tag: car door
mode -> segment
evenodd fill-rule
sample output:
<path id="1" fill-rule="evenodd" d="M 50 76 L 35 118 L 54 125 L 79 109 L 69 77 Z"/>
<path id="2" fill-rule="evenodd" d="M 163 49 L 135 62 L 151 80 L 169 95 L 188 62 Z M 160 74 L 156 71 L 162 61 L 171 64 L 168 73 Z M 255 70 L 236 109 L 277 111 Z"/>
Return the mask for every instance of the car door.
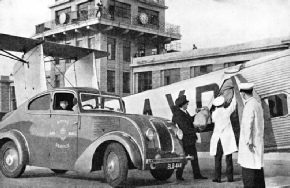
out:
<path id="1" fill-rule="evenodd" d="M 37 166 L 49 167 L 49 161 L 45 160 L 49 157 L 49 153 L 47 149 L 48 145 L 47 136 L 49 133 L 50 108 L 51 98 L 51 94 L 48 92 L 39 95 L 33 98 L 28 102 L 27 109 L 27 121 L 23 122 L 18 122 L 21 123 L 21 130 L 22 134 L 24 134 L 26 139 L 29 146 L 30 154 L 29 161 L 30 159 L 30 165 Z"/>
<path id="2" fill-rule="evenodd" d="M 50 169 L 59 169 L 74 170 L 74 164 L 77 158 L 77 139 L 79 120 L 78 114 L 78 110 L 74 108 L 74 103 L 76 94 L 72 92 L 66 92 L 60 91 L 62 92 L 53 92 L 53 99 L 50 122 L 49 148 L 50 152 Z M 66 109 L 59 108 L 59 102 L 65 100 L 69 103 Z"/>

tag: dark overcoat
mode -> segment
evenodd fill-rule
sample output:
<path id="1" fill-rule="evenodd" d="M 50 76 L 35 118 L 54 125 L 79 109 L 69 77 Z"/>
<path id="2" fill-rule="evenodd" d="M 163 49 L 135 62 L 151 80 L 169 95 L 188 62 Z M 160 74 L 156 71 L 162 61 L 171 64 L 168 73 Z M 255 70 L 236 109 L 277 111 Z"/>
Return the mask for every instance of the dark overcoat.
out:
<path id="1" fill-rule="evenodd" d="M 196 142 L 197 138 L 196 131 L 193 125 L 194 117 L 191 116 L 180 109 L 179 107 L 175 106 L 174 107 L 172 110 L 173 112 L 172 122 L 177 124 L 179 128 L 183 131 L 183 135 L 184 135 L 182 140 L 183 146 L 187 146 L 194 145 Z"/>

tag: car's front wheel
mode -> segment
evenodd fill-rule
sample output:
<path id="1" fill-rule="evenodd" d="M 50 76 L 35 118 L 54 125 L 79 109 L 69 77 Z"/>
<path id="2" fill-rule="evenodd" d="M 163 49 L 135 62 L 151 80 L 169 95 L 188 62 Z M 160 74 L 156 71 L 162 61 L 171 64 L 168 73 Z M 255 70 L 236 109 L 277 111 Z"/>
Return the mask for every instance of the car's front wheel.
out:
<path id="1" fill-rule="evenodd" d="M 24 161 L 20 159 L 20 158 L 18 149 L 14 142 L 10 141 L 6 143 L 5 143 L 0 150 L 0 169 L 4 176 L 11 178 L 16 178 L 21 176 L 25 170 L 26 166 L 26 164 L 20 163 L 20 161 Z"/>
<path id="2" fill-rule="evenodd" d="M 127 157 L 126 152 L 122 145 L 118 143 L 111 143 L 107 148 L 104 155 L 104 174 L 107 181 L 110 185 L 114 187 L 119 186 L 125 183 L 127 178 L 128 170 L 128 161 Z"/>
<path id="3" fill-rule="evenodd" d="M 170 178 L 172 175 L 174 171 L 173 169 L 168 170 L 166 169 L 153 169 L 155 170 L 150 170 L 150 171 L 152 175 L 155 179 L 160 181 L 164 181 Z"/>

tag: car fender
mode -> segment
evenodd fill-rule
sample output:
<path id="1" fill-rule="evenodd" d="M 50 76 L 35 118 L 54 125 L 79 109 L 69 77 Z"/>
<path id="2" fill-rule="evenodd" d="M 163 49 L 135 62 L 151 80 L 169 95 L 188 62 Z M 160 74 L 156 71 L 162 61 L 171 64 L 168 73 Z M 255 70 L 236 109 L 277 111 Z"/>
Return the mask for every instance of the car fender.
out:
<path id="1" fill-rule="evenodd" d="M 117 132 L 111 132 L 105 135 L 104 135 L 96 140 L 84 151 L 76 161 L 74 169 L 79 172 L 90 172 L 92 168 L 93 156 L 97 148 L 103 143 L 109 141 L 118 142 L 123 145 L 123 146 L 126 150 L 132 162 L 138 169 L 142 169 L 142 161 L 140 148 L 139 148 L 134 140 L 131 136 L 126 133 L 115 131 Z"/>
<path id="2" fill-rule="evenodd" d="M 17 130 L 12 130 L 5 132 L 1 132 L 0 135 L 0 142 L 1 146 L 0 146 L 1 148 L 4 143 L 2 142 L 8 139 L 13 141 L 17 147 L 18 148 L 19 156 L 19 163 L 22 164 L 29 164 L 29 150 L 27 142 L 23 134 Z"/>

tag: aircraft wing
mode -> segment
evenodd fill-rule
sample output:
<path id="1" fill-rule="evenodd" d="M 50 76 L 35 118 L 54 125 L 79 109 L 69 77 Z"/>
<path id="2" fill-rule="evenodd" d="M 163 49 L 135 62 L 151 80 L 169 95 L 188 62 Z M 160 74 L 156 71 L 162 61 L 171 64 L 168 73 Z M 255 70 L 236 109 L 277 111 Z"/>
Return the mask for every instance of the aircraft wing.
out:
<path id="1" fill-rule="evenodd" d="M 43 52 L 45 56 L 50 56 L 64 58 L 71 58 L 80 59 L 86 56 L 91 53 L 94 53 L 96 59 L 108 56 L 109 54 L 108 52 L 91 49 L 61 44 L 56 43 L 48 41 L 38 39 L 34 39 L 4 34 L 0 34 L 0 50 L 4 50 L 18 52 L 22 52 L 26 53 L 40 44 L 43 44 Z"/>
<path id="2" fill-rule="evenodd" d="M 63 44 L 59 44 L 52 42 L 39 39 L 34 39 L 4 34 L 0 34 L 0 50 L 6 53 L 1 55 L 19 61 L 14 66 L 13 72 L 14 78 L 16 100 L 18 106 L 36 94 L 47 89 L 44 61 L 45 56 L 49 56 L 67 59 L 75 59 L 76 64 L 73 68 L 69 68 L 66 79 L 70 84 L 70 86 L 84 86 L 97 87 L 97 81 L 95 59 L 105 57 L 109 55 L 109 53 L 102 51 L 72 46 Z M 21 58 L 20 58 L 8 52 L 9 51 L 25 53 Z M 78 69 L 74 70 L 76 66 Z M 88 75 L 85 73 L 91 73 Z"/>

